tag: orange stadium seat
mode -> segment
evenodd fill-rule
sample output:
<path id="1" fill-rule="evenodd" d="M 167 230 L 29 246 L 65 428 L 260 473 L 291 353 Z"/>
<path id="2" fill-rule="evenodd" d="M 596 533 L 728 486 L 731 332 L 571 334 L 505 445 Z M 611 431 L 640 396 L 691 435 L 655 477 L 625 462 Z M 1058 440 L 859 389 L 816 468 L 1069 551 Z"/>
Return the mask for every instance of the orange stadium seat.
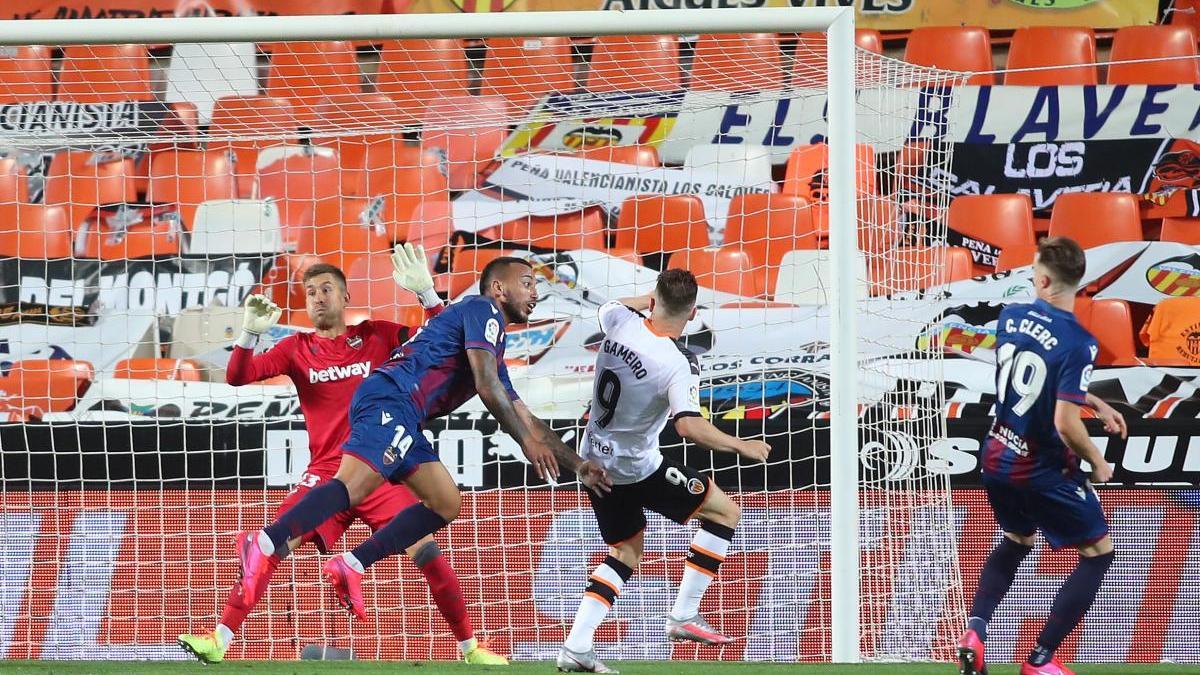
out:
<path id="1" fill-rule="evenodd" d="M 673 91 L 681 88 L 682 72 L 679 61 L 678 37 L 671 35 L 637 35 L 633 36 L 602 36 L 597 39 L 593 50 L 585 86 L 590 92 Z"/>
<path id="2" fill-rule="evenodd" d="M 655 168 L 662 165 L 659 155 L 655 147 L 643 145 L 606 145 L 599 147 L 577 150 L 566 154 L 577 158 Z"/>
<path id="3" fill-rule="evenodd" d="M 350 297 L 347 314 L 360 310 L 366 310 L 372 318 L 396 322 L 408 326 L 421 326 L 424 322 L 424 312 L 415 296 L 411 293 L 398 287 L 392 277 L 392 265 L 389 253 L 383 252 L 357 257 L 345 271 L 347 278 L 347 291 Z"/>
<path id="4" fill-rule="evenodd" d="M 724 237 L 727 246 L 734 246 L 746 252 L 758 270 L 767 269 L 765 288 L 772 287 L 779 263 L 787 252 L 797 249 L 814 249 L 822 247 L 823 243 L 814 225 L 812 210 L 806 199 L 792 195 L 776 194 L 748 194 L 735 197 L 730 201 Z"/>
<path id="5" fill-rule="evenodd" d="M 1149 26 L 1129 26 L 1118 29 L 1112 43 L 1111 59 L 1113 63 L 1108 67 L 1107 84 L 1193 84 L 1198 82 L 1197 41 L 1195 33 L 1188 27 L 1177 25 L 1153 25 Z M 1171 60 L 1136 63 L 1115 63 L 1121 61 L 1168 58 L 1177 57 Z"/>
<path id="6" fill-rule="evenodd" d="M 508 136 L 509 104 L 503 96 L 463 96 L 444 100 L 440 104 L 460 118 L 472 120 L 469 126 L 451 129 L 434 129 L 427 124 L 421 140 L 423 148 L 443 152 L 448 169 L 449 187 L 454 190 L 473 189 L 478 187 L 482 176 L 493 163 L 495 155 Z M 425 118 L 427 122 L 436 123 L 439 114 L 435 112 L 428 112 Z"/>
<path id="7" fill-rule="evenodd" d="M 756 34 L 702 35 L 696 41 L 689 86 L 692 90 L 705 91 L 730 91 L 737 92 L 782 89 L 784 82 L 784 73 L 778 35 L 771 33 Z"/>
<path id="8" fill-rule="evenodd" d="M 1017 29 L 1014 33 L 1010 47 L 1004 82 L 1008 85 L 1041 86 L 1058 85 L 1096 85 L 1098 81 L 1096 63 L 1096 41 L 1093 31 L 1089 28 L 1075 27 L 1036 26 Z M 1058 66 L 1075 66 L 1071 67 L 1021 72 L 1013 72 L 1022 69 L 1053 67 Z"/>
<path id="9" fill-rule="evenodd" d="M 19 102 L 29 102 L 48 101 L 53 99 L 53 75 L 50 49 L 44 46 L 0 47 L 0 104 L 7 104 Z"/>
<path id="10" fill-rule="evenodd" d="M 1131 312 L 1128 302 L 1118 299 L 1094 299 L 1081 296 L 1076 298 L 1074 311 L 1080 325 L 1086 329 L 1096 338 L 1099 348 L 1099 353 L 1096 359 L 1096 366 L 1131 366 L 1138 365 Z"/>
<path id="11" fill-rule="evenodd" d="M 65 258 L 71 256 L 74 230 L 70 223 L 67 210 L 63 207 L 32 204 L 0 203 L 0 256 L 33 259 Z"/>
<path id="12" fill-rule="evenodd" d="M 553 216 L 538 216 L 521 219 L 502 224 L 499 229 L 499 236 L 505 243 L 520 246 L 530 246 L 563 250 L 581 249 L 604 250 L 606 246 L 606 232 L 602 210 L 596 206 L 572 213 Z"/>
<path id="13" fill-rule="evenodd" d="M 558 92 L 565 93 L 575 90 L 572 50 L 569 38 L 560 37 L 496 38 L 486 40 L 487 52 L 483 69 L 481 94 L 503 96 L 515 109 L 528 109 L 546 94 Z"/>
<path id="14" fill-rule="evenodd" d="M 284 228 L 284 240 L 296 243 L 313 223 L 313 211 L 318 200 L 333 198 L 340 194 L 342 173 L 337 154 L 332 149 L 319 146 L 292 146 L 261 150 L 258 160 L 255 199 L 275 199 L 279 204 L 280 221 Z"/>
<path id="15" fill-rule="evenodd" d="M 212 139 L 208 144 L 208 150 L 230 151 L 234 160 L 234 171 L 237 178 L 239 195 L 247 198 L 252 195 L 256 174 L 256 164 L 258 153 L 262 148 L 285 144 L 296 139 L 299 123 L 292 105 L 288 100 L 265 96 L 233 96 L 219 99 L 214 105 L 209 132 Z"/>
<path id="16" fill-rule="evenodd" d="M 791 86 L 795 88 L 824 88 L 826 82 L 827 48 L 825 33 L 802 33 L 797 35 L 797 43 L 793 54 L 792 77 Z M 866 51 L 878 54 L 883 54 L 883 41 L 879 31 L 867 29 L 855 29 L 855 42 L 857 47 Z"/>
<path id="17" fill-rule="evenodd" d="M 424 246 L 428 252 L 435 251 L 446 245 L 454 230 L 452 205 L 449 200 L 421 201 L 414 207 L 407 226 L 402 225 L 405 235 L 405 241 Z M 445 290 L 439 287 L 439 291 Z"/>
<path id="18" fill-rule="evenodd" d="M 115 367 L 113 377 L 119 379 L 136 379 L 159 380 L 188 381 L 194 382 L 202 380 L 201 373 L 201 367 L 195 362 L 189 359 L 157 358 L 132 358 L 119 361 Z"/>
<path id="19" fill-rule="evenodd" d="M 10 409 L 18 409 L 25 419 L 39 419 L 49 412 L 64 412 L 73 407 L 94 377 L 94 369 L 91 363 L 79 360 L 59 359 L 28 359 L 15 362 L 5 375 L 0 378 L 0 397 Z"/>
<path id="20" fill-rule="evenodd" d="M 1080 192 L 1062 194 L 1056 200 L 1052 210 L 1049 231 L 1049 237 L 1065 236 L 1073 239 L 1085 249 L 1115 242 L 1132 241 L 1143 241 L 1143 235 L 1137 201 L 1133 194 L 1125 193 Z"/>
<path id="21" fill-rule="evenodd" d="M 994 70 L 990 37 L 987 28 L 973 26 L 923 26 L 911 30 L 903 58 L 908 63 L 954 71 L 980 73 L 968 79 L 967 85 L 991 85 L 996 83 L 993 75 L 989 72 Z"/>
<path id="22" fill-rule="evenodd" d="M 180 254 L 181 234 L 175 222 L 168 220 L 141 223 L 128 226 L 124 231 L 117 233 L 95 221 L 89 224 L 84 235 L 82 257 L 104 260 L 120 260 L 153 257 L 174 256 Z M 76 247 L 80 248 L 78 241 Z"/>
<path id="23" fill-rule="evenodd" d="M 997 257 L 997 261 L 995 271 L 1000 272 L 1007 271 L 1031 265 L 1033 263 L 1037 249 L 1037 245 L 1014 245 L 1003 248 Z"/>
<path id="24" fill-rule="evenodd" d="M 237 198 L 237 186 L 232 163 L 227 152 L 174 149 L 152 154 L 147 200 L 153 204 L 174 204 L 178 206 L 181 220 L 185 228 L 191 229 L 197 208 L 204 201 Z"/>
<path id="25" fill-rule="evenodd" d="M 388 251 L 392 245 L 395 223 L 391 221 L 386 199 L 346 198 L 325 198 L 317 202 L 314 217 L 314 228 L 311 252 L 346 271 L 357 258 L 371 253 Z"/>
<path id="26" fill-rule="evenodd" d="M 744 250 L 734 246 L 728 245 L 718 248 L 689 249 L 672 253 L 667 262 L 667 269 L 685 269 L 691 271 L 696 277 L 698 284 L 714 290 L 749 297 L 759 297 L 765 293 L 761 271 Z"/>
<path id="27" fill-rule="evenodd" d="M 23 167 L 17 158 L 13 157 L 0 158 L 0 203 L 23 203 L 28 202 L 28 178 Z"/>
<path id="28" fill-rule="evenodd" d="M 476 284 L 479 274 L 487 264 L 496 258 L 512 254 L 510 250 L 495 248 L 459 248 L 452 259 L 450 274 L 438 275 L 446 278 L 446 286 L 449 298 L 454 299 Z"/>
<path id="29" fill-rule="evenodd" d="M 829 159 L 829 153 L 827 144 L 820 143 L 796 147 L 789 156 L 782 188 L 783 194 L 801 197 L 808 201 L 813 211 L 813 220 L 822 238 L 828 235 L 827 183 Z M 856 148 L 856 185 L 859 195 L 860 219 L 869 214 L 861 213 L 866 207 L 865 201 L 878 193 L 874 149 L 871 145 L 859 144 Z"/>
<path id="30" fill-rule="evenodd" d="M 154 98 L 150 80 L 150 60 L 145 45 L 82 45 L 65 47 L 58 83 L 57 100 L 84 103 L 107 103 L 125 101 L 148 101 Z"/>
<path id="31" fill-rule="evenodd" d="M 1183 243 L 1195 246 L 1200 246 L 1200 218 L 1164 218 L 1159 239 L 1163 241 Z"/>
<path id="32" fill-rule="evenodd" d="M 631 248 L 641 255 L 656 254 L 666 255 L 681 250 L 707 247 L 709 243 L 707 222 L 702 201 L 694 195 L 640 195 L 626 198 L 622 203 L 616 227 L 615 248 Z"/>
<path id="33" fill-rule="evenodd" d="M 53 205 L 67 205 L 73 227 L 78 225 L 100 206 L 104 205 L 137 202 L 134 161 L 125 157 L 107 162 L 108 157 L 85 151 L 67 151 L 56 154 L 51 162 L 45 185 L 45 203 Z"/>
<path id="34" fill-rule="evenodd" d="M 397 104 L 406 123 L 419 123 L 432 105 L 436 111 L 443 98 L 468 95 L 469 71 L 465 50 L 461 40 L 447 39 L 415 39 L 384 42 L 376 82 L 377 92 L 387 96 Z"/>
<path id="35" fill-rule="evenodd" d="M 969 250 L 961 247 L 896 247 L 883 256 L 871 256 L 868 265 L 872 282 L 871 292 L 874 296 L 921 289 L 971 278 L 973 274 L 973 260 Z"/>
<path id="36" fill-rule="evenodd" d="M 440 171 L 436 162 L 432 160 L 428 154 L 421 154 L 419 165 L 402 165 L 383 170 L 370 172 L 367 188 L 363 195 L 369 197 L 382 197 L 386 199 L 390 218 L 400 225 L 394 234 L 394 239 L 407 240 L 407 228 L 403 225 L 410 222 L 417 207 L 423 202 L 449 202 L 449 188 L 446 176 Z"/>
<path id="37" fill-rule="evenodd" d="M 952 199 L 947 216 L 947 224 L 950 229 L 966 237 L 980 241 L 1002 250 L 1012 246 L 1033 246 L 1036 242 L 1033 226 L 1032 202 L 1025 194 L 991 194 L 987 195 L 964 195 Z M 975 269 L 977 275 L 993 271 L 994 265 L 977 263 Z"/>
<path id="38" fill-rule="evenodd" d="M 362 84 L 354 44 L 344 41 L 308 41 L 275 44 L 272 49 L 270 64 L 267 75 L 266 94 L 272 97 L 287 99 L 291 101 L 302 124 L 311 124 L 316 118 L 316 108 L 326 99 L 350 98 L 362 92 Z"/>

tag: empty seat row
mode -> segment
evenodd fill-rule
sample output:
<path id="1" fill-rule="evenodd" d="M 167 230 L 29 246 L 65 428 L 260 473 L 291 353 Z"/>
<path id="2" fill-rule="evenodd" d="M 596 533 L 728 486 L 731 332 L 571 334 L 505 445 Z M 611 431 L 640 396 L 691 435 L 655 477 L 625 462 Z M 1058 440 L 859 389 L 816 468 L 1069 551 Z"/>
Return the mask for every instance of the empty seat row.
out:
<path id="1" fill-rule="evenodd" d="M 966 26 L 962 27 L 923 27 L 912 30 L 905 51 L 905 60 L 911 63 L 957 71 L 981 73 L 970 78 L 969 85 L 1094 85 L 1099 83 L 1096 61 L 1096 38 L 1091 28 L 1055 27 L 1050 26 L 1021 28 L 1014 32 L 1009 52 L 1006 72 L 1002 81 L 996 78 L 989 32 L 986 28 Z M 1196 34 L 1186 26 L 1129 26 L 1117 30 L 1112 43 L 1111 60 L 1105 81 L 1109 84 L 1191 84 L 1199 82 Z M 1167 59 L 1153 62 L 1146 59 Z"/>

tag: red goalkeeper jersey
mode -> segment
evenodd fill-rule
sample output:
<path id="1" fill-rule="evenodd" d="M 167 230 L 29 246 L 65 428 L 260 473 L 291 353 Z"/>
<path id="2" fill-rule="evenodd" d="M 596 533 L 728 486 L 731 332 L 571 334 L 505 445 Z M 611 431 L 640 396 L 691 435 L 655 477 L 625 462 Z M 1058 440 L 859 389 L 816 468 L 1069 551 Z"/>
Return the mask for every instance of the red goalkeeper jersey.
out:
<path id="1" fill-rule="evenodd" d="M 370 372 L 384 362 L 392 351 L 408 338 L 409 328 L 392 322 L 377 320 L 368 320 L 348 328 L 347 332 L 335 338 L 321 338 L 314 332 L 297 333 L 283 339 L 267 352 L 255 355 L 252 350 L 235 346 L 226 371 L 226 381 L 232 385 L 243 385 L 280 375 L 288 375 L 296 387 L 308 435 L 311 457 L 307 472 L 326 478 L 334 476 L 340 464 L 341 448 L 349 433 L 347 413 L 354 392 Z M 440 306 L 426 311 L 426 319 L 431 318 L 442 310 Z"/>

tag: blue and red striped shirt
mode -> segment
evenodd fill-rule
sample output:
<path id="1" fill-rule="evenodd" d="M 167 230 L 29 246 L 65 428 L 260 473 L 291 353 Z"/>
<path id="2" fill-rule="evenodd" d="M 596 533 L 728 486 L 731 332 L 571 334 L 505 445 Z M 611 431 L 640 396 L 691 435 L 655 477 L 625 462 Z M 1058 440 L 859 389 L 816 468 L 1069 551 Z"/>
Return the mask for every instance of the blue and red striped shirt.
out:
<path id="1" fill-rule="evenodd" d="M 498 375 L 511 400 L 517 400 L 518 396 L 512 386 L 504 359 L 505 345 L 505 321 L 502 311 L 487 297 L 476 295 L 467 297 L 445 309 L 408 341 L 393 351 L 390 357 L 377 371 L 392 379 L 402 391 L 410 393 L 414 410 L 421 420 L 430 420 L 450 413 L 477 394 L 473 372 L 467 356 L 467 349 L 481 349 L 496 357 Z"/>
<path id="2" fill-rule="evenodd" d="M 983 474 L 990 479 L 1034 487 L 1069 476 L 1081 475 L 1079 459 L 1063 442 L 1053 422 L 1058 400 L 1084 405 L 1098 346 L 1094 337 L 1078 323 L 1073 314 L 1039 300 L 1031 304 L 1010 304 L 1001 311 L 997 329 L 997 387 L 996 418 L 983 447 Z"/>

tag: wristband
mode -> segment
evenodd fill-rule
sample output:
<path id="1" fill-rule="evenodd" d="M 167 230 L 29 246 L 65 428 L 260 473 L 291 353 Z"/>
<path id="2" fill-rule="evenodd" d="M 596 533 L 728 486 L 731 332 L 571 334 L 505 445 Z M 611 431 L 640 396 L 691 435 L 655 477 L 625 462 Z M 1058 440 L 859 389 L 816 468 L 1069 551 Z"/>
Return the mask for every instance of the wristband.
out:
<path id="1" fill-rule="evenodd" d="M 237 341 L 236 340 L 235 345 L 246 349 L 254 349 L 260 337 L 258 334 L 253 333 L 243 330 Z"/>
<path id="2" fill-rule="evenodd" d="M 432 286 L 417 294 L 419 301 L 424 308 L 429 309 L 441 305 L 442 301 Z"/>

